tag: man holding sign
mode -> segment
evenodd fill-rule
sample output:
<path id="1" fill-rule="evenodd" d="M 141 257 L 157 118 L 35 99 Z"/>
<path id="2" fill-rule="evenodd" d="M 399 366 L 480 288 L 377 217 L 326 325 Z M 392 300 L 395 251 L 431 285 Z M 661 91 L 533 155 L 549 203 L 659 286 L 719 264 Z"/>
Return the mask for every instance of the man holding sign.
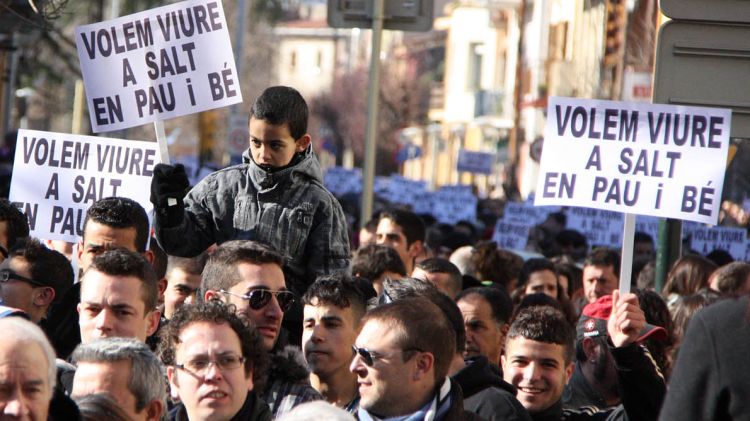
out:
<path id="1" fill-rule="evenodd" d="M 323 185 L 321 169 L 310 144 L 311 138 L 307 131 L 308 107 L 302 96 L 294 88 L 279 86 L 266 89 L 253 105 L 249 122 L 250 148 L 244 155 L 242 164 L 218 171 L 205 178 L 185 196 L 189 182 L 182 166 L 159 165 L 155 168 L 150 197 L 156 209 L 156 234 L 159 242 L 168 254 L 189 257 L 199 254 L 215 243 L 219 244 L 234 239 L 249 239 L 270 244 L 283 254 L 285 262 L 284 268 L 287 284 L 297 296 L 301 296 L 316 277 L 348 269 L 350 253 L 347 226 L 341 205 Z M 176 199 L 177 204 L 172 206 L 170 202 Z"/>

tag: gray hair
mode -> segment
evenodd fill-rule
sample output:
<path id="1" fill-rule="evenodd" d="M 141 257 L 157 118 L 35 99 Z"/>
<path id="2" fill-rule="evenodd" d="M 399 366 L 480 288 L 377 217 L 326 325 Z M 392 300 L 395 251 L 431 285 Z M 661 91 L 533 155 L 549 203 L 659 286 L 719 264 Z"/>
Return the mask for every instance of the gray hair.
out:
<path id="1" fill-rule="evenodd" d="M 277 418 L 277 421 L 315 421 L 323 419 L 333 421 L 353 421 L 356 419 L 350 414 L 344 410 L 324 401 L 313 401 L 298 405 L 288 412 Z"/>
<path id="2" fill-rule="evenodd" d="M 52 346 L 44 333 L 39 326 L 23 318 L 11 316 L 0 319 L 0 332 L 2 332 L 4 341 L 15 340 L 18 344 L 29 343 L 37 343 L 46 357 L 48 367 L 49 395 L 50 400 L 53 395 L 53 391 L 56 384 L 56 355 Z"/>
<path id="3" fill-rule="evenodd" d="M 83 362 L 92 363 L 131 361 L 132 365 L 128 386 L 129 391 L 133 394 L 136 400 L 136 411 L 140 412 L 151 402 L 155 400 L 162 401 L 166 405 L 166 386 L 163 365 L 156 355 L 144 343 L 132 338 L 105 338 L 79 345 L 74 352 L 72 358 L 78 364 Z"/>

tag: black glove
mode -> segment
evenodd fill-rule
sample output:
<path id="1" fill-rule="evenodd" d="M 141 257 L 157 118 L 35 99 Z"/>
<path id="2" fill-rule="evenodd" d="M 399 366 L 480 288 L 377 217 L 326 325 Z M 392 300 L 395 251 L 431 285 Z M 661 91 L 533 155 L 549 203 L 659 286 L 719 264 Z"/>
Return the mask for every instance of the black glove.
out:
<path id="1" fill-rule="evenodd" d="M 174 166 L 164 164 L 157 164 L 154 169 L 151 185 L 151 193 L 150 200 L 153 204 L 161 225 L 167 227 L 174 227 L 180 225 L 184 216 L 184 205 L 183 200 L 189 188 L 189 183 L 183 164 L 178 164 Z"/>

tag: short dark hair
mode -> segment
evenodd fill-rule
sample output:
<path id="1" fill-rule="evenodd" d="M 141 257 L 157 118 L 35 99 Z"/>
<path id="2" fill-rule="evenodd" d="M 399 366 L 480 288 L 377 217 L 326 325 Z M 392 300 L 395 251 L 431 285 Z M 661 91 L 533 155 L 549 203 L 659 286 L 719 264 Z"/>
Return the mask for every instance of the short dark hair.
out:
<path id="1" fill-rule="evenodd" d="M 228 290 L 242 280 L 236 266 L 241 263 L 247 263 L 259 265 L 264 264 L 276 264 L 283 269 L 283 256 L 268 245 L 259 242 L 247 240 L 234 240 L 223 243 L 209 256 L 202 274 L 201 295 L 208 290 Z"/>
<path id="2" fill-rule="evenodd" d="M 11 249 L 19 238 L 29 237 L 29 228 L 27 216 L 23 213 L 6 198 L 0 198 L 0 221 L 4 221 L 7 222 L 7 243 L 8 249 Z"/>
<path id="3" fill-rule="evenodd" d="M 614 274 L 619 277 L 620 271 L 620 253 L 614 249 L 606 247 L 597 247 L 590 252 L 586 257 L 584 261 L 584 267 L 589 266 L 604 266 L 602 267 L 612 266 Z"/>
<path id="4" fill-rule="evenodd" d="M 508 341 L 521 337 L 526 339 L 544 343 L 561 345 L 564 349 L 564 360 L 566 364 L 572 363 L 574 356 L 575 331 L 566 319 L 563 313 L 558 310 L 548 306 L 533 306 L 525 309 L 520 312 L 511 325 L 506 338 L 506 350 Z"/>
<path id="5" fill-rule="evenodd" d="M 136 232 L 135 246 L 137 251 L 142 253 L 146 251 L 146 248 L 149 237 L 149 220 L 144 208 L 138 203 L 130 198 L 122 197 L 108 197 L 97 201 L 91 205 L 87 211 L 84 223 L 84 241 L 87 224 L 91 221 L 113 228 L 121 229 L 130 228 L 134 228 Z"/>
<path id="6" fill-rule="evenodd" d="M 201 275 L 208 259 L 208 254 L 204 252 L 197 256 L 189 258 L 168 255 L 166 273 L 168 274 L 175 269 L 180 269 L 189 274 L 196 275 Z"/>
<path id="7" fill-rule="evenodd" d="M 176 347 L 181 343 L 180 336 L 181 332 L 192 323 L 201 322 L 206 322 L 218 324 L 226 323 L 238 336 L 241 348 L 242 356 L 246 358 L 245 365 L 245 375 L 253 369 L 254 390 L 263 390 L 263 386 L 259 384 L 263 378 L 268 364 L 268 356 L 262 344 L 262 338 L 255 328 L 249 323 L 247 319 L 238 315 L 235 306 L 216 300 L 184 305 L 177 309 L 168 323 L 160 332 L 160 342 L 158 348 L 158 352 L 164 364 L 172 366 L 176 364 L 175 353 Z"/>
<path id="8" fill-rule="evenodd" d="M 451 298 L 441 292 L 432 284 L 426 281 L 416 278 L 406 278 L 399 280 L 386 280 L 383 287 L 383 291 L 380 298 L 379 303 L 383 304 L 398 301 L 406 298 L 421 297 L 427 298 L 440 308 L 446 316 L 456 335 L 456 352 L 461 354 L 465 351 L 466 341 L 466 332 L 462 314 L 455 301 Z"/>
<path id="9" fill-rule="evenodd" d="M 69 260 L 62 254 L 54 250 L 49 249 L 36 238 L 26 237 L 18 240 L 10 251 L 9 256 L 11 258 L 15 257 L 22 258 L 29 264 L 31 279 L 37 280 L 54 289 L 55 293 L 54 302 L 59 301 L 68 289 L 73 285 L 74 277 L 73 269 Z"/>
<path id="10" fill-rule="evenodd" d="M 397 273 L 403 276 L 407 276 L 405 265 L 396 251 L 390 247 L 384 245 L 370 244 L 357 250 L 354 255 L 351 264 L 351 273 L 373 281 L 378 278 L 386 271 L 390 272 Z"/>
<path id="11" fill-rule="evenodd" d="M 141 281 L 142 291 L 142 298 L 145 304 L 146 313 L 156 308 L 158 297 L 157 276 L 152 266 L 143 255 L 123 248 L 116 248 L 107 251 L 94 257 L 90 265 L 84 273 L 82 277 L 83 283 L 88 273 L 95 271 L 111 276 L 116 276 L 135 277 Z"/>
<path id="12" fill-rule="evenodd" d="M 407 240 L 407 246 L 417 241 L 425 242 L 425 225 L 421 218 L 413 212 L 396 208 L 386 210 L 381 213 L 379 221 L 384 219 L 388 219 L 401 228 Z"/>
<path id="13" fill-rule="evenodd" d="M 301 300 L 304 305 L 310 305 L 329 304 L 341 308 L 351 308 L 357 325 L 367 310 L 367 302 L 372 296 L 373 291 L 366 290 L 367 286 L 371 290 L 373 288 L 363 280 L 356 280 L 347 274 L 339 273 L 320 277 L 307 289 Z"/>
<path id="14" fill-rule="evenodd" d="M 388 324 L 398 331 L 396 346 L 405 350 L 410 349 L 416 349 L 433 354 L 435 362 L 434 367 L 436 383 L 440 384 L 446 376 L 456 349 L 456 335 L 446 315 L 438 306 L 425 297 L 416 297 L 400 300 L 374 308 L 365 315 L 363 323 L 373 320 Z M 403 356 L 406 360 L 406 352 Z"/>
<path id="15" fill-rule="evenodd" d="M 307 103 L 299 92 L 293 88 L 285 86 L 273 86 L 264 90 L 261 95 L 257 98 L 252 106 L 250 114 L 250 118 L 266 121 L 273 125 L 281 125 L 286 124 L 292 137 L 296 140 L 307 134 L 308 113 L 309 114 Z"/>
<path id="16" fill-rule="evenodd" d="M 478 295 L 490 305 L 492 316 L 495 321 L 502 324 L 509 322 L 513 311 L 512 301 L 506 290 L 496 287 L 473 287 L 462 291 L 456 298 L 456 302 L 470 295 Z"/>
<path id="17" fill-rule="evenodd" d="M 443 273 L 449 275 L 451 282 L 450 288 L 457 293 L 462 289 L 462 275 L 458 267 L 445 258 L 428 258 L 416 264 L 416 267 L 421 269 L 429 273 Z"/>
<path id="18" fill-rule="evenodd" d="M 553 262 L 545 258 L 532 258 L 525 261 L 521 268 L 518 280 L 518 287 L 522 287 L 527 284 L 531 274 L 538 272 L 547 270 L 553 272 L 557 278 L 558 272 Z"/>
<path id="19" fill-rule="evenodd" d="M 149 250 L 152 251 L 153 257 L 153 261 L 152 265 L 154 268 L 158 280 L 165 278 L 167 271 L 168 260 L 168 256 L 166 253 L 158 243 L 155 237 L 151 237 L 149 244 Z"/>

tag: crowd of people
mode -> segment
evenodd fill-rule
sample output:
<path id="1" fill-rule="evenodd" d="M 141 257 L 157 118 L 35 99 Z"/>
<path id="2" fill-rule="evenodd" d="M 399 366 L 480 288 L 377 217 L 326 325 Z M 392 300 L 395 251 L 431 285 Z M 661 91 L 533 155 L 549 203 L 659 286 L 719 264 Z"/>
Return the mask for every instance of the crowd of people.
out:
<path id="1" fill-rule="evenodd" d="M 489 241 L 470 222 L 448 227 L 404 209 L 392 208 L 380 212 L 354 235 L 337 200 L 322 185 L 320 168 L 311 149 L 305 101 L 292 88 L 272 87 L 255 100 L 250 117 L 250 146 L 243 164 L 218 171 L 190 189 L 183 168 L 161 165 L 155 169 L 151 197 L 155 210 L 154 237 L 142 205 L 125 197 L 102 198 L 88 207 L 82 237 L 73 252 L 58 243 L 30 238 L 27 220 L 8 200 L 0 200 L 0 333 L 0 418 L 31 420 L 380 420 L 748 420 L 750 383 L 743 369 L 750 347 L 750 265 L 743 262 L 720 262 L 688 253 L 673 266 L 663 291 L 655 291 L 649 263 L 654 257 L 654 242 L 639 234 L 632 293 L 619 292 L 620 256 L 618 250 L 580 245 L 580 237 L 566 233 L 545 238 L 544 257 L 524 258 Z"/>

